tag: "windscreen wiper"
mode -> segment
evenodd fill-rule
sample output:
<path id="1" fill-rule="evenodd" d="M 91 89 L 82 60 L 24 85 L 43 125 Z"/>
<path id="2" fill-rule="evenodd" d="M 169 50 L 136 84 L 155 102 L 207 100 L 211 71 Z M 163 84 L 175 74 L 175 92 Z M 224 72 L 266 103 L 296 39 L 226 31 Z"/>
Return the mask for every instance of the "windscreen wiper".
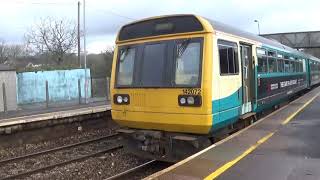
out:
<path id="1" fill-rule="evenodd" d="M 120 62 L 123 62 L 124 61 L 126 56 L 128 55 L 129 51 L 129 47 L 127 47 L 121 51 L 119 52 L 121 52 L 120 57 Z"/>
<path id="2" fill-rule="evenodd" d="M 178 58 L 179 57 L 181 57 L 187 48 L 190 43 L 190 39 L 187 39 L 183 41 L 177 51 Z"/>

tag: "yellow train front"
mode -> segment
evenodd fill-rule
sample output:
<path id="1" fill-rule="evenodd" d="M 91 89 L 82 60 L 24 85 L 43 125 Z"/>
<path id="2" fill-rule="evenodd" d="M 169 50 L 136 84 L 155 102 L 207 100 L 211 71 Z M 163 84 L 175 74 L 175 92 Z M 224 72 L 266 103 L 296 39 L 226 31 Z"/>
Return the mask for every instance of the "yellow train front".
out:
<path id="1" fill-rule="evenodd" d="M 190 15 L 186 16 L 158 17 L 128 24 L 121 29 L 117 38 L 113 67 L 111 84 L 112 100 L 112 117 L 117 123 L 126 128 L 121 129 L 127 142 L 126 146 L 132 152 L 137 153 L 142 152 L 144 157 L 148 155 L 154 158 L 175 159 L 184 156 L 182 149 L 189 148 L 188 153 L 193 151 L 184 142 L 190 142 L 191 147 L 201 148 L 204 144 L 194 137 L 186 134 L 208 134 L 212 126 L 211 75 L 212 77 L 211 62 L 203 59 L 211 59 L 212 53 L 206 50 L 212 48 L 212 27 L 202 25 L 207 21 Z M 182 147 L 177 146 L 181 140 Z M 179 152 L 171 152 L 176 148 Z"/>

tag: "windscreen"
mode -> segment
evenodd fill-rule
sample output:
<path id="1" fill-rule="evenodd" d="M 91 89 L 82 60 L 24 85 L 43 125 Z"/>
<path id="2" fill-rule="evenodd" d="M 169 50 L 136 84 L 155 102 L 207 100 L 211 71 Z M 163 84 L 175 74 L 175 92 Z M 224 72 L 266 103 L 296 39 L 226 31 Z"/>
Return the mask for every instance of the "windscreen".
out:
<path id="1" fill-rule="evenodd" d="M 160 44 L 155 44 L 145 45 L 143 55 L 141 77 L 141 86 L 163 86 L 163 83 L 164 79 L 162 75 L 163 75 L 165 68 L 165 64 L 166 56 L 165 58 L 166 52 L 165 53 L 166 48 L 166 44 L 164 43 L 158 43 Z"/>
<path id="2" fill-rule="evenodd" d="M 175 77 L 175 84 L 180 85 L 190 85 L 194 86 L 198 84 L 200 68 L 199 63 L 200 65 L 200 56 L 201 58 L 200 51 L 201 46 L 200 42 L 195 42 L 191 43 L 187 41 L 177 44 L 177 54 L 176 58 Z"/>
<path id="3" fill-rule="evenodd" d="M 203 42 L 203 38 L 195 38 L 191 39 L 185 39 L 165 41 L 139 44 L 121 47 L 119 48 L 117 66 L 116 87 L 191 87 L 200 87 L 201 81 L 201 70 Z"/>

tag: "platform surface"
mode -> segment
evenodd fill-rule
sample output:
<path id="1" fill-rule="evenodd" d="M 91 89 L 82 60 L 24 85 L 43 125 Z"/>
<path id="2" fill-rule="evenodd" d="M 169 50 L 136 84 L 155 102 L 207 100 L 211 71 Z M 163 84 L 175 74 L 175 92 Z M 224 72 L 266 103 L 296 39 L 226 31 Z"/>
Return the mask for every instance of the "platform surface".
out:
<path id="1" fill-rule="evenodd" d="M 94 103 L 75 105 L 70 106 L 54 107 L 46 109 L 32 109 L 27 110 L 10 112 L 7 114 L 1 114 L 0 119 L 0 127 L 9 126 L 20 124 L 29 123 L 39 121 L 43 121 L 53 119 L 57 119 L 62 118 L 82 115 L 102 112 L 107 111 L 111 109 L 111 105 L 107 102 L 96 102 L 98 103 Z"/>
<path id="2" fill-rule="evenodd" d="M 319 98 L 320 86 L 286 106 L 274 112 L 252 125 L 244 129 L 198 153 L 164 170 L 150 176 L 145 179 L 175 180 L 186 179 L 196 180 L 197 179 L 246 180 L 307 180 L 320 179 L 320 96 Z"/>

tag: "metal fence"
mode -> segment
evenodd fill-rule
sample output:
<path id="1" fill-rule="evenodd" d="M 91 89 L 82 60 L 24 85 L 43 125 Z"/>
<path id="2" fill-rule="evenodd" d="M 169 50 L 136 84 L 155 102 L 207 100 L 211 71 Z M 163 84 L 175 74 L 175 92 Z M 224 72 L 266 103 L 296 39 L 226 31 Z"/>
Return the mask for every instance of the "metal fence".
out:
<path id="1" fill-rule="evenodd" d="M 102 97 L 108 99 L 106 100 L 110 100 L 110 87 L 109 82 L 110 84 L 110 78 L 108 77 L 106 78 L 91 78 L 91 92 L 92 98 L 100 98 Z"/>

